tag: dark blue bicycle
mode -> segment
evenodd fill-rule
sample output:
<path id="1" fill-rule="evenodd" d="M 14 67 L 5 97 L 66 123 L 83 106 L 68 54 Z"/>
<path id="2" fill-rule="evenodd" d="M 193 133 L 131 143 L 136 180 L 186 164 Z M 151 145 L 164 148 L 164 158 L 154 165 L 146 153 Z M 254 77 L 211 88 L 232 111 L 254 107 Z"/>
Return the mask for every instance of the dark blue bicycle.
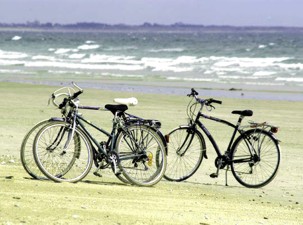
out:
<path id="1" fill-rule="evenodd" d="M 173 181 L 182 181 L 187 179 L 193 175 L 198 169 L 202 162 L 203 158 L 207 158 L 205 141 L 204 137 L 198 128 L 200 128 L 210 141 L 216 151 L 217 157 L 215 161 L 216 172 L 210 175 L 213 178 L 218 177 L 220 169 L 226 169 L 226 186 L 227 184 L 227 172 L 230 168 L 236 180 L 241 184 L 250 188 L 258 188 L 264 186 L 274 179 L 279 167 L 280 161 L 280 155 L 279 142 L 274 135 L 278 130 L 278 128 L 267 123 L 259 123 L 251 122 L 246 126 L 240 126 L 244 117 L 249 117 L 253 115 L 253 111 L 249 110 L 238 110 L 231 112 L 240 116 L 236 125 L 224 120 L 201 113 L 205 106 L 210 110 L 214 109 L 213 104 L 222 104 L 222 102 L 211 98 L 207 99 L 197 98 L 198 94 L 193 88 L 190 94 L 191 100 L 187 108 L 187 112 L 189 119 L 189 124 L 178 127 L 170 132 L 166 137 L 168 144 L 167 167 L 164 177 L 168 180 Z M 201 121 L 201 119 L 205 119 L 214 121 L 233 128 L 234 130 L 226 150 L 223 154 L 209 131 Z"/>

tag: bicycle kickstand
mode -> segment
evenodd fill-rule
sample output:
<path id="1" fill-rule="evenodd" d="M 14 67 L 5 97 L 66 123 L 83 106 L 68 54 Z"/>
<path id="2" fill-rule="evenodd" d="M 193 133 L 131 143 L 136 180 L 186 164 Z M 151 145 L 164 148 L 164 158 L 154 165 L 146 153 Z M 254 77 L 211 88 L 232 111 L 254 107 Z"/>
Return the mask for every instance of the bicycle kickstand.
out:
<path id="1" fill-rule="evenodd" d="M 227 165 L 227 168 L 225 174 L 225 186 L 228 186 L 228 182 L 226 181 L 228 181 L 227 177 L 227 173 L 229 169 L 229 165 Z"/>

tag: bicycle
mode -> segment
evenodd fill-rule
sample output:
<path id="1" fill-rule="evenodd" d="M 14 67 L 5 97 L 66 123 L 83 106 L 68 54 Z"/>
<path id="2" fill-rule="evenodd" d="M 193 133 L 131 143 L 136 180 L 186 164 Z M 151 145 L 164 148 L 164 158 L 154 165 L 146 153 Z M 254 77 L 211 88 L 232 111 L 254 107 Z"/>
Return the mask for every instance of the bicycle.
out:
<path id="1" fill-rule="evenodd" d="M 191 93 L 186 96 L 192 97 L 187 107 L 187 113 L 189 120 L 189 124 L 180 126 L 174 129 L 165 136 L 168 144 L 167 167 L 164 177 L 170 181 L 182 181 L 187 179 L 193 175 L 201 165 L 203 158 L 208 158 L 206 152 L 206 146 L 204 137 L 198 129 L 198 126 L 207 137 L 214 148 L 217 155 L 215 160 L 216 172 L 209 176 L 216 179 L 219 175 L 219 169 L 226 169 L 225 179 L 227 187 L 227 173 L 230 166 L 233 175 L 238 182 L 245 187 L 254 188 L 258 188 L 267 184 L 273 180 L 277 173 L 280 162 L 280 152 L 279 141 L 273 134 L 278 132 L 278 127 L 265 123 L 257 123 L 250 121 L 248 126 L 240 126 L 244 117 L 249 117 L 253 115 L 253 110 L 238 110 L 232 111 L 232 114 L 239 115 L 239 119 L 235 125 L 225 120 L 210 116 L 202 113 L 204 106 L 210 111 L 216 108 L 212 104 L 222 104 L 222 101 L 211 98 L 205 99 L 198 98 L 198 92 L 191 88 Z M 221 152 L 214 138 L 201 120 L 202 118 L 223 124 L 233 128 L 233 132 L 226 150 L 224 153 Z"/>
<path id="2" fill-rule="evenodd" d="M 161 123 L 156 120 L 146 120 L 136 116 L 126 113 L 129 105 L 135 105 L 137 100 L 133 98 L 131 99 L 116 99 L 116 102 L 121 104 L 107 104 L 103 107 L 95 106 L 81 106 L 78 97 L 84 91 L 78 86 L 74 84 L 75 89 L 69 87 L 66 92 L 61 88 L 53 93 L 51 99 L 54 105 L 60 109 L 63 116 L 62 118 L 53 118 L 39 130 L 35 137 L 33 145 L 33 153 L 35 161 L 38 167 L 45 176 L 50 179 L 57 182 L 77 182 L 83 179 L 90 171 L 93 163 L 97 168 L 93 175 L 100 176 L 98 170 L 107 168 L 111 166 L 114 173 L 121 181 L 141 186 L 150 186 L 154 185 L 160 181 L 165 173 L 166 165 L 166 144 L 163 135 L 159 130 Z M 78 109 L 101 111 L 109 111 L 114 115 L 111 133 L 97 126 L 83 117 Z M 97 131 L 107 136 L 107 141 L 97 141 L 92 134 L 87 129 L 84 125 L 88 125 Z M 55 100 L 64 97 L 60 104 Z"/>

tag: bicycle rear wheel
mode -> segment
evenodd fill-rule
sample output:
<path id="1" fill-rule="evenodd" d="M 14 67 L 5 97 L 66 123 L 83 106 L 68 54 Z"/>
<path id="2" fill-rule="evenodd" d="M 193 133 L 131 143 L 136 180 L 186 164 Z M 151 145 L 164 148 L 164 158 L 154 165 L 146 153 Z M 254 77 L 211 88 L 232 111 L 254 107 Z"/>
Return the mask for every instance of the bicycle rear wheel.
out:
<path id="1" fill-rule="evenodd" d="M 35 138 L 35 137 L 41 128 L 50 122 L 49 120 L 45 120 L 36 124 L 25 136 L 22 142 L 20 152 L 20 156 L 21 162 L 25 170 L 32 178 L 37 179 L 47 179 L 44 175 L 40 170 L 37 165 L 34 159 L 33 150 L 33 146 Z"/>
<path id="2" fill-rule="evenodd" d="M 273 180 L 277 173 L 279 167 L 280 161 L 280 151 L 278 141 L 274 138 L 272 134 L 266 131 L 257 129 L 258 130 L 253 129 L 247 131 L 236 140 L 231 154 L 232 163 L 231 164 L 231 169 L 234 176 L 237 181 L 241 184 L 246 187 L 253 188 L 259 188 L 266 185 Z"/>
<path id="3" fill-rule="evenodd" d="M 178 182 L 186 180 L 190 177 L 197 171 L 201 164 L 203 159 L 203 152 L 206 151 L 206 147 L 205 142 L 202 135 L 197 131 L 188 126 L 183 126 L 173 130 L 168 134 L 169 140 L 168 145 L 167 164 L 167 168 L 165 173 L 164 178 L 170 181 L 176 181 Z"/>
<path id="4" fill-rule="evenodd" d="M 93 161 L 92 152 L 89 140 L 86 136 L 80 129 L 76 128 L 72 140 L 68 140 L 71 129 L 69 124 L 65 122 L 55 122 L 45 126 L 40 130 L 35 139 L 33 149 L 34 158 L 39 168 L 43 173 L 46 176 L 50 179 L 57 182 L 77 182 L 84 178 L 89 172 L 92 166 Z M 69 143 L 67 147 L 65 143 Z"/>
<path id="5" fill-rule="evenodd" d="M 165 147 L 161 139 L 154 129 L 150 127 L 143 125 L 131 125 L 126 128 L 126 131 L 121 131 L 118 136 L 116 140 L 116 147 L 115 149 L 119 157 L 120 164 L 118 165 L 124 176 L 130 183 L 141 186 L 150 186 L 154 185 L 159 182 L 162 178 L 165 172 L 166 166 L 166 156 Z"/>

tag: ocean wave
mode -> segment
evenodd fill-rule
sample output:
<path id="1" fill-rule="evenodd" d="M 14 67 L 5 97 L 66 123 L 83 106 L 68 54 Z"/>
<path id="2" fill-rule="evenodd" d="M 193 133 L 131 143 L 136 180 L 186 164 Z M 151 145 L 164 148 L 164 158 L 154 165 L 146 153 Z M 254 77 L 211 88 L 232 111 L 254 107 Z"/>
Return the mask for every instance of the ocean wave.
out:
<path id="1" fill-rule="evenodd" d="M 5 66 L 18 66 L 16 65 L 24 66 L 25 64 L 25 62 L 24 61 L 16 60 L 1 60 L 0 58 L 0 65 Z"/>
<path id="2" fill-rule="evenodd" d="M 273 75 L 277 73 L 276 72 L 270 71 L 258 71 L 254 73 L 253 72 L 252 76 L 261 77 L 268 77 Z"/>
<path id="3" fill-rule="evenodd" d="M 133 71 L 145 69 L 142 66 L 138 65 L 133 65 L 115 64 L 111 64 L 113 65 L 107 64 L 85 64 L 81 63 L 61 62 L 53 62 L 41 61 L 38 61 L 34 62 L 25 62 L 24 65 L 26 67 L 53 67 L 57 68 L 76 69 L 95 70 L 118 70 Z M 1 65 L 1 60 L 0 63 Z"/>
<path id="4" fill-rule="evenodd" d="M 73 51 L 73 49 L 67 48 L 61 48 L 57 49 L 53 52 L 56 54 L 63 54 Z"/>
<path id="5" fill-rule="evenodd" d="M 301 82 L 299 83 L 303 82 L 303 77 L 278 77 L 274 80 L 279 81 L 295 82 Z"/>
<path id="6" fill-rule="evenodd" d="M 198 78 L 182 77 L 176 77 L 170 76 L 165 79 L 169 80 L 182 81 L 191 81 L 206 82 L 211 82 L 216 80 L 217 79 L 209 78 Z"/>
<path id="7" fill-rule="evenodd" d="M 21 40 L 23 38 L 20 36 L 14 36 L 14 38 L 13 36 L 11 40 L 16 41 Z"/>
<path id="8" fill-rule="evenodd" d="M 147 51 L 150 52 L 155 53 L 166 52 L 182 52 L 186 50 L 182 48 L 164 48 L 162 49 L 151 49 Z"/>
<path id="9" fill-rule="evenodd" d="M 32 60 L 40 60 L 55 61 L 56 59 L 56 58 L 52 56 L 38 55 L 35 56 L 34 57 L 33 55 Z"/>
<path id="10" fill-rule="evenodd" d="M 6 51 L 4 51 L 0 50 L 0 59 L 20 59 L 28 57 L 28 54 L 20 52 Z"/>
<path id="11" fill-rule="evenodd" d="M 75 53 L 68 56 L 70 59 L 81 59 L 85 57 L 87 55 L 85 54 Z"/>
<path id="12" fill-rule="evenodd" d="M 96 41 L 88 40 L 84 43 L 89 44 L 94 44 L 95 42 Z"/>
<path id="13" fill-rule="evenodd" d="M 120 64 L 139 65 L 143 63 L 138 60 L 135 60 L 135 57 L 131 56 L 120 56 L 108 55 L 94 54 L 90 54 L 88 58 L 83 59 L 81 62 L 84 63 L 97 63 L 101 64 L 104 63 L 111 64 L 109 63 Z"/>
<path id="14" fill-rule="evenodd" d="M 121 47 L 107 47 L 102 50 L 107 51 L 123 51 L 132 50 L 136 50 L 139 48 L 136 46 L 123 46 Z"/>
<path id="15" fill-rule="evenodd" d="M 93 45 L 87 44 L 83 44 L 85 45 L 81 45 L 76 48 L 82 50 L 88 50 L 97 49 L 101 46 L 97 44 Z"/>

